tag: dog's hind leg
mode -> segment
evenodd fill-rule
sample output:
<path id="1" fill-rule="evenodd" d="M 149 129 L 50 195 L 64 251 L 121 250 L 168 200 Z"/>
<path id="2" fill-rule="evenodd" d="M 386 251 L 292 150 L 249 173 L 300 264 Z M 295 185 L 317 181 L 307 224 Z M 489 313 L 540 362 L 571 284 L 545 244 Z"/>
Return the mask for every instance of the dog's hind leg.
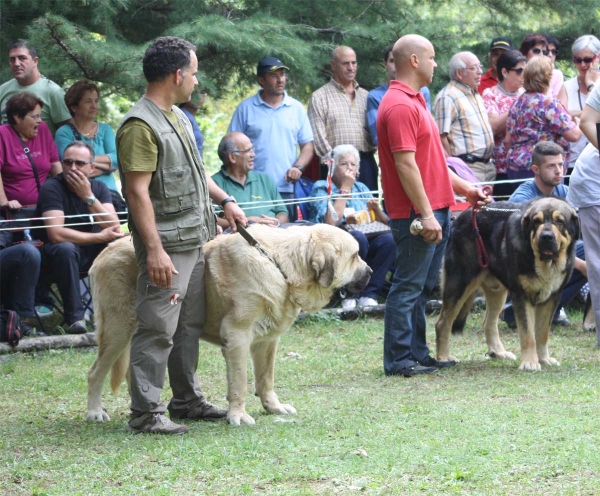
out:
<path id="1" fill-rule="evenodd" d="M 251 347 L 251 352 L 253 361 L 255 380 L 256 394 L 261 400 L 263 406 L 267 412 L 275 414 L 297 414 L 296 410 L 292 405 L 280 403 L 277 395 L 274 391 L 274 372 L 275 360 L 279 337 L 272 338 L 268 338 L 256 340 Z"/>
<path id="2" fill-rule="evenodd" d="M 557 292 L 557 295 L 546 302 L 542 304 L 537 305 L 535 310 L 535 326 L 536 346 L 539 363 L 546 365 L 559 366 L 560 364 L 557 360 L 551 357 L 549 353 L 547 343 L 552 319 L 558 303 L 559 295 Z"/>
<path id="3" fill-rule="evenodd" d="M 469 296 L 463 305 L 452 325 L 452 334 L 462 334 L 467 319 L 472 307 L 474 301 L 476 297 L 476 290 L 469 295 Z"/>
<path id="4" fill-rule="evenodd" d="M 487 355 L 492 358 L 498 358 L 516 360 L 516 356 L 505 349 L 499 337 L 498 324 L 499 317 L 506 300 L 507 292 L 503 285 L 495 278 L 487 277 L 482 284 L 486 300 L 486 311 L 483 326 L 488 348 Z"/>
<path id="5" fill-rule="evenodd" d="M 482 276 L 480 275 L 473 279 L 468 284 L 464 284 L 462 277 L 457 281 L 448 279 L 448 275 L 446 272 L 444 280 L 443 303 L 439 316 L 435 326 L 436 330 L 436 356 L 438 361 L 457 361 L 457 359 L 450 355 L 449 348 L 449 338 L 452 325 L 462 308 L 473 293 L 478 289 Z"/>

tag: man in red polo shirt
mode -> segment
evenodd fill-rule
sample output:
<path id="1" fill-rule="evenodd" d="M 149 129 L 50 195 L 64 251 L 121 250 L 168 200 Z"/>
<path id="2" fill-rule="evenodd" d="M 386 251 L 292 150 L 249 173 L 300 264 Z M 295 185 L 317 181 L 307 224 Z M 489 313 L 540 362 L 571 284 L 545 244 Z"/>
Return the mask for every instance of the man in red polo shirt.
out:
<path id="1" fill-rule="evenodd" d="M 449 207 L 455 204 L 453 190 L 465 197 L 474 205 L 480 206 L 489 201 L 481 190 L 461 179 L 448 169 L 437 126 L 418 89 L 431 83 L 436 64 L 434 47 L 427 39 L 418 35 L 408 35 L 399 39 L 394 46 L 393 55 L 397 73 L 380 105 L 377 121 L 378 145 L 384 197 L 396 246 L 396 267 L 385 310 L 384 367 L 386 375 L 402 375 L 406 377 L 433 372 L 440 366 L 454 365 L 455 362 L 438 362 L 430 356 L 426 341 L 425 306 L 437 281 L 450 227 Z M 410 226 L 415 218 L 420 218 L 423 228 L 419 235 L 411 235 Z"/>
<path id="2" fill-rule="evenodd" d="M 490 67 L 486 73 L 481 78 L 478 88 L 478 92 L 481 96 L 484 90 L 497 85 L 498 81 L 497 69 L 496 64 L 499 57 L 503 52 L 514 49 L 513 45 L 510 39 L 505 37 L 497 37 L 492 40 L 488 54 Z"/>

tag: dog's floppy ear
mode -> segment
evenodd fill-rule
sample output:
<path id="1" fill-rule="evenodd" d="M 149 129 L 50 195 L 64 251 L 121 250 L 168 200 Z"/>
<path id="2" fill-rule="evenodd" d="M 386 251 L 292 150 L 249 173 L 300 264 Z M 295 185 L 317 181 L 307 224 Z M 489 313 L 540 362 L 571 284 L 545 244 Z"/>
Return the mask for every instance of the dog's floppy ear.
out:
<path id="1" fill-rule="evenodd" d="M 531 228 L 531 216 L 533 208 L 533 206 L 530 206 L 525 212 L 522 217 L 521 221 L 522 231 L 524 234 L 528 236 Z"/>
<path id="2" fill-rule="evenodd" d="M 315 251 L 311 260 L 311 266 L 315 273 L 317 281 L 321 286 L 326 288 L 331 286 L 334 278 L 335 268 L 335 258 L 332 256 L 333 252 L 333 248 L 329 249 Z"/>

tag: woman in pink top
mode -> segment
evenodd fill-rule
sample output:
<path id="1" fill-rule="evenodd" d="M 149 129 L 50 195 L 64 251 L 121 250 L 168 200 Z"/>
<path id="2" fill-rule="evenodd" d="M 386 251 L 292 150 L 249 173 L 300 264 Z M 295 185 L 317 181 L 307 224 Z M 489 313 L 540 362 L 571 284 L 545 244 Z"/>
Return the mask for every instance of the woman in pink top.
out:
<path id="1" fill-rule="evenodd" d="M 42 122 L 41 117 L 42 101 L 30 92 L 24 92 L 12 96 L 6 103 L 7 124 L 0 126 L 0 208 L 7 207 L 12 210 L 17 210 L 26 205 L 36 204 L 39 193 L 39 186 L 44 183 L 49 174 L 53 176 L 62 171 L 58 153 L 51 134 L 46 124 Z M 34 170 L 34 164 L 37 171 L 38 180 Z"/>

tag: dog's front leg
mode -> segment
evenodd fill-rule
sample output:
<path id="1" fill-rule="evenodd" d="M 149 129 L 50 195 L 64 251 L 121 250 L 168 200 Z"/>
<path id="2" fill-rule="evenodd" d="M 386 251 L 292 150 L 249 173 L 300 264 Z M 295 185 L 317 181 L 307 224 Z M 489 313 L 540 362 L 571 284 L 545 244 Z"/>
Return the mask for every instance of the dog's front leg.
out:
<path id="1" fill-rule="evenodd" d="M 536 342 L 534 333 L 535 319 L 535 309 L 531 304 L 516 296 L 513 300 L 513 306 L 517 323 L 521 347 L 521 363 L 518 369 L 529 371 L 541 371 L 541 366 L 538 359 L 536 348 Z"/>
<path id="2" fill-rule="evenodd" d="M 228 386 L 228 392 L 227 397 L 229 404 L 229 410 L 227 416 L 228 422 L 233 425 L 250 424 L 255 424 L 254 419 L 245 412 L 245 402 L 248 388 L 247 383 L 247 374 L 248 356 L 251 339 L 251 331 L 230 325 L 224 320 L 222 324 L 222 330 L 226 328 L 226 333 L 221 333 L 223 340 L 222 353 L 226 362 Z"/>
<path id="3" fill-rule="evenodd" d="M 537 353 L 539 362 L 545 365 L 559 366 L 561 364 L 555 359 L 550 357 L 547 344 L 552 319 L 561 293 L 558 293 L 546 303 L 536 306 L 535 323 L 535 330 Z"/>
<path id="4" fill-rule="evenodd" d="M 498 328 L 498 320 L 506 299 L 507 291 L 498 283 L 495 285 L 485 283 L 483 287 L 486 299 L 486 311 L 483 325 L 486 338 L 486 342 L 488 347 L 488 356 L 491 358 L 496 358 L 516 360 L 516 356 L 511 352 L 505 349 L 500 339 Z"/>
<path id="5" fill-rule="evenodd" d="M 256 387 L 256 394 L 261 400 L 263 406 L 267 412 L 275 414 L 297 414 L 296 410 L 292 405 L 280 403 L 277 395 L 274 391 L 274 373 L 275 359 L 279 340 L 279 336 L 274 338 L 256 340 L 251 347 L 251 351 L 253 362 Z"/>

